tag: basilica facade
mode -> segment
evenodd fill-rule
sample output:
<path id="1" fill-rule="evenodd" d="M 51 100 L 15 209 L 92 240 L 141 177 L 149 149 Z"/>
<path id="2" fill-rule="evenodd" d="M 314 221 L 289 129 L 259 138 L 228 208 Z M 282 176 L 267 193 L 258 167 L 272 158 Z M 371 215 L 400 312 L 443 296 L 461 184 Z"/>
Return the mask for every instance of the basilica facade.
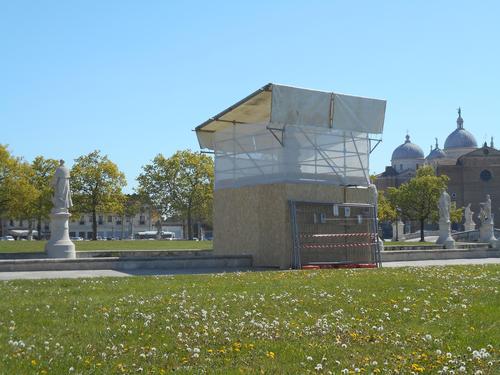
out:
<path id="1" fill-rule="evenodd" d="M 386 167 L 384 172 L 376 176 L 376 185 L 379 190 L 384 190 L 390 187 L 397 187 L 415 176 L 418 168 L 424 165 L 430 165 L 434 167 L 438 175 L 447 175 L 450 179 L 448 185 L 448 191 L 452 200 L 456 202 L 456 207 L 464 207 L 470 203 L 474 213 L 474 221 L 478 224 L 477 215 L 480 209 L 480 202 L 484 201 L 487 193 L 491 196 L 493 211 L 500 219 L 500 212 L 496 212 L 500 206 L 500 151 L 494 148 L 493 137 L 489 146 L 486 142 L 479 147 L 473 134 L 464 128 L 464 122 L 459 108 L 456 128 L 447 136 L 443 149 L 439 147 L 437 139 L 433 148 L 432 145 L 429 154 L 425 156 L 422 148 L 411 142 L 410 135 L 406 136 L 405 142 L 396 148 L 392 154 L 391 165 Z"/>

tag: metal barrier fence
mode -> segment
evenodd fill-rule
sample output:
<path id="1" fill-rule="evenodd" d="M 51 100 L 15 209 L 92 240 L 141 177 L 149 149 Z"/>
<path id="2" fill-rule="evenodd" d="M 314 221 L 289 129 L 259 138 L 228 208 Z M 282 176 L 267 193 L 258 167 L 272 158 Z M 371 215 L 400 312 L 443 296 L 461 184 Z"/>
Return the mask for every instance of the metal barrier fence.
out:
<path id="1" fill-rule="evenodd" d="M 305 266 L 316 265 L 326 267 L 340 265 L 371 265 L 376 266 L 380 265 L 380 251 L 378 241 L 375 206 L 370 204 L 356 203 L 323 203 L 290 201 L 290 209 L 293 241 L 292 262 L 293 268 L 299 269 Z"/>

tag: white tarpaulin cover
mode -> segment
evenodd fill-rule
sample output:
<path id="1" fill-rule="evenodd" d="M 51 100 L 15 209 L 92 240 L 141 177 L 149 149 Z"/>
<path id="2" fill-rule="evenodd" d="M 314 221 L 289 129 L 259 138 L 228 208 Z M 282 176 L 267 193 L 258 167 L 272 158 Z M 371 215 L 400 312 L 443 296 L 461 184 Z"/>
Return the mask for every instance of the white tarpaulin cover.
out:
<path id="1" fill-rule="evenodd" d="M 383 128 L 386 102 L 382 100 L 269 84 L 197 127 L 196 132 L 201 147 L 215 150 L 215 188 L 221 188 L 277 182 L 312 182 L 342 185 L 367 185 L 369 181 L 369 172 L 370 134 L 382 134 Z"/>

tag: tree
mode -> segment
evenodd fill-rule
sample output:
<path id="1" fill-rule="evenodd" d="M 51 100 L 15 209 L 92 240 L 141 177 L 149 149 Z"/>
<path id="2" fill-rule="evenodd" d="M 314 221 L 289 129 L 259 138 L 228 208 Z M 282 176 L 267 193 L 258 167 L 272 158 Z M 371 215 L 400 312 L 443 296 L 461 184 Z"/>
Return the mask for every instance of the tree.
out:
<path id="1" fill-rule="evenodd" d="M 138 193 L 146 197 L 150 205 L 163 217 L 178 216 L 187 221 L 188 238 L 193 239 L 192 226 L 194 217 L 210 219 L 213 196 L 213 160 L 209 156 L 188 150 L 176 152 L 172 157 L 166 158 L 161 154 L 157 155 L 150 164 L 143 166 L 143 171 L 137 179 L 139 183 Z M 162 230 L 160 224 L 158 231 Z"/>
<path id="2" fill-rule="evenodd" d="M 0 227 L 1 235 L 4 236 L 3 229 L 3 220 L 7 218 L 8 214 L 8 205 L 10 198 L 10 194 L 12 190 L 10 184 L 15 171 L 17 165 L 17 161 L 10 153 L 6 145 L 0 144 Z"/>
<path id="3" fill-rule="evenodd" d="M 424 242 L 424 224 L 426 220 L 431 219 L 437 214 L 438 201 L 442 191 L 446 188 L 449 179 L 446 175 L 436 176 L 434 170 L 431 166 L 423 166 L 417 172 L 416 177 L 403 184 L 398 188 L 389 188 L 387 191 L 387 197 L 393 206 L 397 207 L 401 210 L 401 214 L 408 219 L 420 222 L 420 241 Z"/>
<path id="4" fill-rule="evenodd" d="M 35 215 L 36 203 L 40 196 L 40 191 L 37 190 L 33 183 L 34 175 L 34 171 L 29 163 L 25 162 L 20 159 L 16 159 L 15 167 L 11 170 L 11 174 L 8 178 L 4 187 L 5 188 L 4 192 L 8 198 L 7 202 L 5 203 L 4 208 L 6 215 L 11 218 L 28 221 L 28 239 L 32 240 L 33 224 L 33 218 Z"/>
<path id="5" fill-rule="evenodd" d="M 53 189 L 51 185 L 51 181 L 56 169 L 59 165 L 58 161 L 54 159 L 46 159 L 42 156 L 37 156 L 30 165 L 33 171 L 32 180 L 32 184 L 39 191 L 38 198 L 35 203 L 34 212 L 34 217 L 37 222 L 37 230 L 40 238 L 43 220 L 48 218 L 52 205 L 52 201 Z"/>
<path id="6" fill-rule="evenodd" d="M 378 217 L 379 221 L 383 222 L 386 221 L 392 221 L 397 219 L 397 213 L 396 208 L 386 197 L 384 192 L 380 190 L 378 197 Z"/>
<path id="7" fill-rule="evenodd" d="M 122 188 L 126 186 L 125 176 L 112 161 L 108 159 L 107 155 L 101 156 L 99 149 L 87 154 L 76 159 L 71 171 L 71 183 L 73 195 L 74 211 L 81 213 L 86 213 L 90 212 L 92 215 L 92 239 L 97 240 L 97 212 L 121 212 L 124 198 Z"/>

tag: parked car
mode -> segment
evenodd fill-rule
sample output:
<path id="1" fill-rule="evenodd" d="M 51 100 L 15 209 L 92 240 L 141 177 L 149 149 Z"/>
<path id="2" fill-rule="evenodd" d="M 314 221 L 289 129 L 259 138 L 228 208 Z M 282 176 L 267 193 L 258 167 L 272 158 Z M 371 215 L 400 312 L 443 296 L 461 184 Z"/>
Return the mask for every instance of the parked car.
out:
<path id="1" fill-rule="evenodd" d="M 81 241 L 85 240 L 81 237 L 77 236 L 75 237 L 71 237 L 69 238 L 73 241 Z"/>
<path id="2" fill-rule="evenodd" d="M 5 235 L 7 236 L 0 237 L 0 240 L 5 241 L 14 241 L 14 237 L 10 235 Z"/>

